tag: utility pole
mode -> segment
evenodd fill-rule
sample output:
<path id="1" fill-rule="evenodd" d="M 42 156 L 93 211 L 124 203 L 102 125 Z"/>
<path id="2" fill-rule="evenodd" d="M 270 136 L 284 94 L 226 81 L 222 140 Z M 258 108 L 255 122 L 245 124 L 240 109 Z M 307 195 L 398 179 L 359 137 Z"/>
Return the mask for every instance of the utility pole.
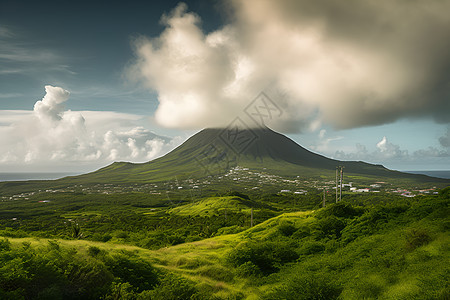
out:
<path id="1" fill-rule="evenodd" d="M 344 166 L 340 166 L 336 167 L 336 203 L 342 200 L 342 196 L 343 178 L 343 172 Z M 338 182 L 339 184 L 339 198 L 338 195 Z"/>
<path id="2" fill-rule="evenodd" d="M 336 204 L 338 201 L 338 171 L 339 167 L 336 167 Z"/>

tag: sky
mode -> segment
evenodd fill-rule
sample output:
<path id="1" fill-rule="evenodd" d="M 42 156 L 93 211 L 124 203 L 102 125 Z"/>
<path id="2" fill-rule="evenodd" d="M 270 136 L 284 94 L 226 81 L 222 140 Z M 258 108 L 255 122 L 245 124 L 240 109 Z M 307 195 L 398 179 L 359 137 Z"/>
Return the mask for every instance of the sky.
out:
<path id="1" fill-rule="evenodd" d="M 117 161 L 145 162 L 163 155 L 204 127 L 227 127 L 237 118 L 248 127 L 264 125 L 283 133 L 307 149 L 336 159 L 367 161 L 398 170 L 450 170 L 450 14 L 450 0 L 418 1 L 328 0 L 310 1 L 306 0 L 152 1 L 130 1 L 123 3 L 100 1 L 39 1 L 1 0 L 0 5 L 0 172 L 89 172 Z"/>

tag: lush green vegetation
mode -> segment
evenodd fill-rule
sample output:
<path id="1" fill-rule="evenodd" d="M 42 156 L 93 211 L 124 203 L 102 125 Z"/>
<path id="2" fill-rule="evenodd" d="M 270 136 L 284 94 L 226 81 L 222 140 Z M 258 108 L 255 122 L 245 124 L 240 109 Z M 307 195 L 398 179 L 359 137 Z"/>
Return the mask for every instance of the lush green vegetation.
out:
<path id="1" fill-rule="evenodd" d="M 249 227 L 251 222 L 251 208 L 254 208 L 254 224 L 259 223 L 280 213 L 274 208 L 260 201 L 255 201 L 235 196 L 211 197 L 192 201 L 191 199 L 169 199 L 141 193 L 132 193 L 105 195 L 101 194 L 62 193 L 41 193 L 26 199 L 4 201 L 0 203 L 0 236 L 13 237 L 22 237 L 29 236 L 66 239 L 75 238 L 81 238 L 96 241 L 132 244 L 149 249 L 156 249 L 167 246 L 203 239 L 222 234 L 239 232 Z"/>
<path id="2" fill-rule="evenodd" d="M 48 240 L 47 245 L 40 243 L 36 246 L 29 241 L 24 241 L 19 245 L 11 245 L 8 239 L 1 239 L 0 244 L 0 299 L 7 299 L 148 299 L 188 299 L 192 296 L 197 296 L 201 295 L 193 282 L 174 274 L 156 270 L 149 261 L 141 258 L 133 252 L 122 249 L 118 251 L 108 251 L 92 245 L 83 248 L 62 246 L 57 240 Z M 172 295 L 172 298 L 167 298 L 163 295 Z"/>
<path id="3" fill-rule="evenodd" d="M 166 156 L 144 164 L 116 163 L 92 173 L 53 181 L 0 182 L 0 299 L 450 299 L 450 256 L 449 217 L 450 187 L 437 191 L 449 184 L 449 180 L 402 173 L 360 162 L 338 162 L 307 151 L 289 139 L 268 129 L 246 132 L 259 137 L 239 151 L 231 149 L 232 141 L 221 139 L 222 130 L 203 130 Z M 343 201 L 335 204 L 335 167 L 344 164 L 349 184 L 343 190 Z M 373 193 L 360 193 L 349 191 L 369 187 Z M 322 199 L 325 195 L 328 206 L 322 209 Z"/>
<path id="4" fill-rule="evenodd" d="M 450 255 L 449 218 L 450 188 L 445 188 L 437 195 L 406 198 L 387 194 L 348 196 L 345 201 L 322 208 L 320 195 L 269 194 L 249 197 L 237 192 L 199 199 L 186 198 L 168 199 L 162 196 L 139 193 L 127 193 L 110 195 L 73 193 L 39 193 L 28 198 L 1 202 L 0 221 L 0 273 L 0 299 L 273 299 L 449 299 Z M 250 227 L 252 207 L 255 226 Z"/>

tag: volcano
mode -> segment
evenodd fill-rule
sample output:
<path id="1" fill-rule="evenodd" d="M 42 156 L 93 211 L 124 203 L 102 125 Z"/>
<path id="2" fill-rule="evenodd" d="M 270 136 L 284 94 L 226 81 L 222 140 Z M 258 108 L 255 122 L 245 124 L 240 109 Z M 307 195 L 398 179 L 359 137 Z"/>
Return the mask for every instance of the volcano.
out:
<path id="1" fill-rule="evenodd" d="M 269 175 L 276 175 L 286 178 L 294 178 L 306 180 L 313 180 L 322 182 L 335 180 L 336 167 L 343 167 L 346 178 L 350 181 L 375 182 L 380 181 L 410 183 L 418 184 L 427 183 L 448 185 L 450 180 L 390 170 L 381 165 L 377 165 L 359 161 L 342 161 L 331 159 L 307 150 L 289 138 L 266 127 L 254 129 L 243 129 L 235 127 L 224 129 L 204 129 L 191 137 L 178 147 L 160 158 L 144 163 L 117 162 L 91 173 L 48 181 L 0 182 L 0 194 L 10 194 L 54 188 L 64 188 L 69 186 L 80 185 L 112 184 L 128 186 L 152 183 L 206 178 L 211 181 L 222 176 L 235 167 L 245 168 L 252 172 Z"/>
<path id="2" fill-rule="evenodd" d="M 138 183 L 164 181 L 173 178 L 199 178 L 224 174 L 232 168 L 238 166 L 282 176 L 294 176 L 308 178 L 314 177 L 333 178 L 337 166 L 343 166 L 346 174 L 357 176 L 360 175 L 381 178 L 396 178 L 415 179 L 423 181 L 440 181 L 439 179 L 421 175 L 416 175 L 390 170 L 381 165 L 376 165 L 358 161 L 342 161 L 331 159 L 307 150 L 289 138 L 266 127 L 253 129 L 241 129 L 236 127 L 224 129 L 204 129 L 191 137 L 181 145 L 169 153 L 157 159 L 144 163 L 116 162 L 95 172 L 68 178 L 72 182 L 119 183 Z"/>

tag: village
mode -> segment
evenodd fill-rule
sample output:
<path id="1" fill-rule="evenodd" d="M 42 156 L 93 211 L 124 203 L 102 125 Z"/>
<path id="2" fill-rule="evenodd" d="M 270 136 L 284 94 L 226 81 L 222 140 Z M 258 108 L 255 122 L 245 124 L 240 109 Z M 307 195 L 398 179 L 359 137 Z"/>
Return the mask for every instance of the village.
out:
<path id="1" fill-rule="evenodd" d="M 197 179 L 192 178 L 184 179 L 172 178 L 171 180 L 157 183 L 131 184 L 132 185 L 114 184 L 113 183 L 86 185 L 78 184 L 61 188 L 40 190 L 13 195 L 1 197 L 1 201 L 21 200 L 20 199 L 28 200 L 34 195 L 44 193 L 74 193 L 97 194 L 143 193 L 158 195 L 166 195 L 188 193 L 200 197 L 206 194 L 201 191 L 212 191 L 228 185 L 232 182 L 234 186 L 240 186 L 242 190 L 251 193 L 269 190 L 276 193 L 285 194 L 305 195 L 311 192 L 319 192 L 336 193 L 336 189 L 345 193 L 390 193 L 400 195 L 404 197 L 414 197 L 420 195 L 424 195 L 437 194 L 436 187 L 424 189 L 395 186 L 391 183 L 380 181 L 374 182 L 365 186 L 361 184 L 355 184 L 352 182 L 342 183 L 342 186 L 334 180 L 323 181 L 319 180 L 305 180 L 298 176 L 294 178 L 288 178 L 268 173 L 264 171 L 256 171 L 245 167 L 237 166 L 232 168 L 225 174 L 213 177 L 209 176 L 205 178 Z"/>

